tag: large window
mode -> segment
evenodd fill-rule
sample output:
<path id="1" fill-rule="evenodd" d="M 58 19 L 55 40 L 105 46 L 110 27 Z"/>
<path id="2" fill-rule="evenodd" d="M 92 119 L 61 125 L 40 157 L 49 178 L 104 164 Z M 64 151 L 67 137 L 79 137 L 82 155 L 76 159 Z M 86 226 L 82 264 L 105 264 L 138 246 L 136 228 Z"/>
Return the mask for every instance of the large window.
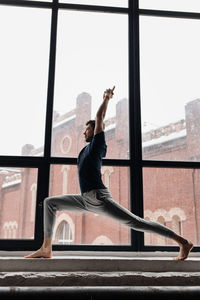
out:
<path id="1" fill-rule="evenodd" d="M 200 95 L 198 77 L 200 66 L 200 46 L 198 38 L 200 30 L 199 1 L 114 0 L 104 1 L 80 0 L 6 1 L 0 1 L 0 36 L 1 40 L 0 57 L 1 64 L 0 115 L 1 136 L 0 157 L 0 250 L 32 250 L 40 246 L 43 240 L 43 202 L 46 197 L 67 194 L 80 194 L 77 170 L 77 158 L 80 151 L 86 144 L 83 133 L 87 121 L 94 118 L 102 101 L 104 89 L 115 87 L 115 96 L 110 100 L 105 120 L 105 133 L 107 146 L 107 154 L 102 163 L 102 178 L 105 186 L 109 188 L 114 200 L 134 213 L 148 220 L 159 222 L 194 242 L 195 246 L 193 251 L 199 251 L 199 208 L 200 130 Z M 131 230 L 118 222 L 101 214 L 66 211 L 58 211 L 53 234 L 53 250 L 146 251 L 162 250 L 178 251 L 173 242 L 158 235 Z"/>
<path id="2" fill-rule="evenodd" d="M 184 237 L 193 241 L 195 245 L 200 245 L 200 235 L 199 210 L 200 208 L 198 199 L 199 195 L 199 185 L 200 173 L 198 169 L 188 169 L 166 168 L 144 168 L 143 172 L 144 194 L 144 218 L 161 223 L 167 226 L 177 233 L 183 235 Z M 174 241 L 151 233 L 145 233 L 145 244 L 150 245 L 174 245 Z"/>
<path id="3" fill-rule="evenodd" d="M 48 61 L 49 53 L 50 31 L 51 11 L 47 9 L 26 8 L 5 6 L 0 6 L 0 35 L 1 39 L 0 56 L 0 79 L 1 83 L 0 96 L 1 101 L 0 118 L 1 138 L 0 155 L 38 155 L 33 150 L 41 147 L 39 155 L 43 154 L 45 127 L 46 99 L 48 75 Z"/>
<path id="4" fill-rule="evenodd" d="M 147 17 L 142 16 L 140 19 L 140 51 L 141 96 L 142 118 L 142 134 L 143 158 L 153 160 L 169 160 L 196 161 L 200 161 L 200 148 L 199 144 L 200 134 L 200 108 L 199 85 L 198 75 L 200 67 L 200 43 L 196 37 L 200 30 L 200 20 L 190 20 L 171 18 Z"/>
<path id="5" fill-rule="evenodd" d="M 12 168 L 0 167 L 0 181 L 1 185 L 0 190 L 0 239 L 33 239 L 35 232 L 36 201 L 37 189 L 37 169 L 31 168 Z"/>
<path id="6" fill-rule="evenodd" d="M 128 158 L 129 148 L 128 113 L 128 19 L 126 15 L 85 12 L 75 12 L 64 10 L 60 10 L 58 17 L 58 26 L 57 47 L 55 84 L 54 113 L 52 137 L 52 156 L 77 156 L 79 152 L 84 145 L 84 137 L 85 123 L 91 119 L 95 119 L 95 115 L 102 101 L 103 93 L 106 88 L 116 86 L 115 91 L 116 95 L 110 102 L 107 110 L 105 122 L 108 147 L 108 151 L 107 158 Z"/>

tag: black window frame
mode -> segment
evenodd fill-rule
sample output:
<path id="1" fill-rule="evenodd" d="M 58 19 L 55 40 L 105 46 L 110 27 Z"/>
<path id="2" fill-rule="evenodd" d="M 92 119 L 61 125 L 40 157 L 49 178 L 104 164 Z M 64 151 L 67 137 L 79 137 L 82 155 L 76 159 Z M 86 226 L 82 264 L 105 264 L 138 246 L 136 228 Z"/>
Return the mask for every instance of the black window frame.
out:
<path id="1" fill-rule="evenodd" d="M 200 19 L 200 13 L 194 13 L 143 9 L 139 9 L 139 0 L 128 0 L 128 8 L 121 7 L 101 6 L 60 3 L 56 0 L 51 2 L 16 0 L 0 0 L 0 10 L 2 5 L 24 7 L 51 9 L 51 25 L 50 48 L 46 114 L 45 140 L 44 149 L 44 156 L 40 157 L 18 156 L 0 156 L 0 167 L 11 167 L 38 168 L 37 196 L 34 239 L 0 239 L 0 250 L 19 251 L 34 250 L 41 246 L 43 239 L 43 202 L 49 193 L 49 188 L 50 166 L 54 164 L 76 165 L 78 159 L 69 157 L 63 158 L 51 156 L 52 123 L 53 113 L 54 90 L 55 74 L 56 52 L 57 22 L 59 9 L 124 14 L 128 15 L 128 36 L 129 42 L 128 46 L 129 54 L 129 150 L 130 155 L 129 159 L 103 159 L 103 165 L 116 166 L 124 166 L 129 167 L 130 173 L 130 199 L 131 211 L 135 214 L 143 217 L 143 183 L 142 172 L 144 167 L 175 168 L 200 168 L 200 162 L 168 161 L 154 161 L 142 159 L 141 124 L 140 89 L 140 62 L 139 39 L 139 16 L 151 16 L 179 18 Z M 73 251 L 132 251 L 136 252 L 143 251 L 178 251 L 178 247 L 174 246 L 150 246 L 144 245 L 144 233 L 131 230 L 131 245 L 53 245 L 53 250 L 60 251 L 64 251 L 68 250 Z M 200 247 L 196 246 L 193 251 L 199 251 Z"/>

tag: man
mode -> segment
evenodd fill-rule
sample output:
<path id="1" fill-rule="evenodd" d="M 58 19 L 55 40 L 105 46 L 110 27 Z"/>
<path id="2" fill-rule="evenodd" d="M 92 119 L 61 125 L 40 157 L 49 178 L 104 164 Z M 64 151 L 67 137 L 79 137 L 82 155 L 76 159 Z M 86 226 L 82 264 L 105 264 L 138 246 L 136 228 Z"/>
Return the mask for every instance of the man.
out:
<path id="1" fill-rule="evenodd" d="M 78 170 L 81 193 L 80 195 L 65 195 L 46 198 L 44 202 L 44 240 L 40 249 L 25 258 L 37 258 L 41 257 L 48 258 L 52 258 L 52 237 L 56 216 L 56 211 L 63 210 L 67 210 L 83 212 L 88 211 L 108 216 L 117 220 L 127 226 L 136 230 L 156 233 L 172 239 L 177 242 L 180 248 L 179 256 L 174 259 L 179 260 L 183 260 L 187 258 L 193 246 L 193 244 L 159 223 L 148 221 L 135 215 L 114 201 L 109 191 L 102 182 L 101 175 L 102 158 L 106 156 L 106 152 L 107 148 L 105 139 L 104 128 L 104 120 L 109 100 L 113 97 L 115 87 L 112 89 L 108 89 L 104 92 L 103 101 L 98 110 L 96 116 L 96 120 L 91 120 L 86 123 L 86 129 L 84 133 L 85 139 L 89 144 L 82 149 L 78 157 Z"/>

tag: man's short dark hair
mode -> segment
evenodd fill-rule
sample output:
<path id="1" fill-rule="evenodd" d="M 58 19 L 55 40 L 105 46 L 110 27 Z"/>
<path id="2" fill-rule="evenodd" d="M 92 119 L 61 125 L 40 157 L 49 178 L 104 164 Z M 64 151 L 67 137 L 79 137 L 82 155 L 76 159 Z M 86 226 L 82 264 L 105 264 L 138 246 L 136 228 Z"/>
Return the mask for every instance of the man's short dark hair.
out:
<path id="1" fill-rule="evenodd" d="M 94 131 L 95 128 L 95 122 L 97 121 L 93 120 L 89 120 L 88 122 L 87 120 L 86 126 L 90 124 L 92 127 Z M 105 123 L 103 123 L 103 129 L 105 129 Z"/>
<path id="2" fill-rule="evenodd" d="M 86 122 L 86 126 L 90 124 L 92 127 L 94 131 L 95 127 L 95 120 L 90 120 Z"/>

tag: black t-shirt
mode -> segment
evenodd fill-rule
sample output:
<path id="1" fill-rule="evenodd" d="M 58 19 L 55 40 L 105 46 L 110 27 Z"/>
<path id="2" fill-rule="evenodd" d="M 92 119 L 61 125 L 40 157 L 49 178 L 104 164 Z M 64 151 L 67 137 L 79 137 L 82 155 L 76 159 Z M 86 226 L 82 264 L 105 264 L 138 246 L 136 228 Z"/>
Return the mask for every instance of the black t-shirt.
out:
<path id="1" fill-rule="evenodd" d="M 106 188 L 102 181 L 101 176 L 101 172 L 102 158 L 106 156 L 107 146 L 106 147 L 105 135 L 103 131 L 94 136 L 89 144 L 83 148 L 79 154 L 77 164 L 78 162 L 78 171 L 81 193 L 87 192 L 94 189 L 104 189 Z"/>

